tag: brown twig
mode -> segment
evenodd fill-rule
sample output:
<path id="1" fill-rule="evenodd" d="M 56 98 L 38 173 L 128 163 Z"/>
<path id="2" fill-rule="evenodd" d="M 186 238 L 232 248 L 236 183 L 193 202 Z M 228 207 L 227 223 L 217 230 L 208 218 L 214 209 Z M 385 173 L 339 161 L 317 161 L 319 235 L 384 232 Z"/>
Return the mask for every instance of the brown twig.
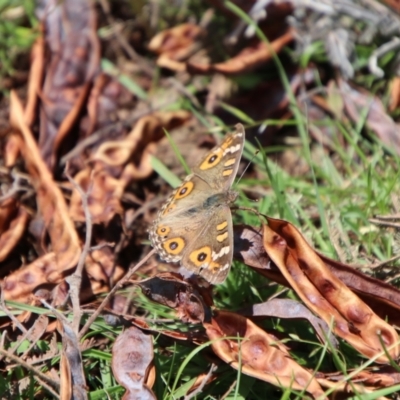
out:
<path id="1" fill-rule="evenodd" d="M 139 263 L 135 265 L 130 268 L 122 279 L 118 282 L 116 284 L 107 295 L 97 309 L 91 316 L 83 327 L 79 333 L 79 339 L 81 339 L 87 332 L 92 324 L 100 314 L 117 290 L 121 288 L 131 277 L 138 269 L 142 266 L 156 253 L 154 249 L 148 253 Z"/>
<path id="2" fill-rule="evenodd" d="M 4 296 L 4 287 L 3 282 L 0 286 L 0 306 L 1 308 L 4 312 L 14 323 L 20 330 L 22 332 L 25 334 L 29 333 L 28 332 L 26 329 L 15 316 L 11 313 L 9 311 L 5 303 Z"/>
<path id="3" fill-rule="evenodd" d="M 379 219 L 375 218 L 373 218 L 369 219 L 370 222 L 380 226 L 398 228 L 396 229 L 400 229 L 400 223 L 393 222 L 388 220 Z"/>
<path id="4" fill-rule="evenodd" d="M 220 399 L 221 400 L 223 400 L 227 398 L 233 389 L 237 384 L 237 380 L 235 379 L 228 389 L 222 396 Z"/>
<path id="5" fill-rule="evenodd" d="M 217 365 L 216 364 L 212 364 L 210 369 L 207 374 L 203 379 L 200 385 L 192 392 L 184 397 L 184 400 L 189 400 L 200 394 L 215 370 L 217 369 Z"/>
<path id="6" fill-rule="evenodd" d="M 60 389 L 60 384 L 51 379 L 40 371 L 33 367 L 29 364 L 17 356 L 14 355 L 10 353 L 6 350 L 2 348 L 0 348 L 0 353 L 11 360 L 24 368 L 29 371 L 30 371 L 41 379 L 46 382 L 57 390 L 59 391 Z"/>
<path id="7" fill-rule="evenodd" d="M 58 393 L 53 390 L 54 389 L 39 377 L 36 377 L 38 383 L 46 390 L 51 394 L 52 394 L 55 399 L 59 398 L 60 397 Z"/>
<path id="8" fill-rule="evenodd" d="M 400 254 L 397 255 L 386 260 L 372 265 L 371 264 L 370 269 L 375 269 L 380 268 L 386 266 L 391 263 L 400 259 Z"/>
<path id="9" fill-rule="evenodd" d="M 375 76 L 379 78 L 383 78 L 385 72 L 378 65 L 378 59 L 382 57 L 391 51 L 396 50 L 400 48 L 400 39 L 395 36 L 389 42 L 385 43 L 378 48 L 374 50 L 370 57 L 368 61 L 368 65 L 371 73 L 375 75 Z"/>
<path id="10" fill-rule="evenodd" d="M 113 248 L 115 245 L 115 243 L 113 242 L 107 242 L 105 243 L 101 243 L 97 245 L 93 246 L 90 247 L 90 250 L 93 251 L 97 250 L 101 250 L 102 248 L 109 247 Z"/>
<path id="11" fill-rule="evenodd" d="M 2 171 L 4 168 L 7 174 L 7 175 L 12 177 L 13 179 L 11 186 L 11 187 L 6 193 L 1 196 L 0 197 L 0 203 L 1 203 L 10 198 L 13 198 L 17 193 L 26 191 L 30 190 L 30 188 L 21 186 L 20 184 L 22 180 L 26 180 L 30 182 L 23 173 L 20 173 L 14 170 L 9 171 L 9 169 L 4 167 L 3 166 Z"/>
<path id="12" fill-rule="evenodd" d="M 71 366 L 72 390 L 75 398 L 86 399 L 84 388 L 86 385 L 86 380 L 83 369 L 81 349 L 80 349 L 78 336 L 73 327 L 75 319 L 71 322 L 62 314 L 44 300 L 41 300 L 42 304 L 53 312 L 62 325 L 63 329 L 62 341 L 63 345 L 63 353 Z M 77 393 L 83 393 L 83 396 L 78 396 Z M 78 301 L 78 307 L 79 305 L 79 299 Z"/>
<path id="13" fill-rule="evenodd" d="M 81 319 L 82 313 L 79 296 L 82 282 L 82 274 L 87 256 L 90 250 L 92 235 L 92 229 L 93 227 L 91 215 L 88 202 L 88 198 L 93 186 L 93 180 L 91 175 L 89 187 L 86 193 L 83 190 L 79 184 L 71 177 L 67 171 L 69 166 L 67 165 L 64 173 L 69 181 L 78 192 L 82 200 L 82 206 L 85 214 L 86 232 L 85 242 L 75 272 L 64 280 L 70 285 L 70 295 L 73 308 L 73 312 L 74 316 L 72 324 L 72 328 L 77 336 L 79 331 L 79 326 Z"/>
<path id="14" fill-rule="evenodd" d="M 379 221 L 387 221 L 400 220 L 400 214 L 398 213 L 394 213 L 396 214 L 386 215 L 376 215 L 374 219 L 378 220 Z"/>
<path id="15" fill-rule="evenodd" d="M 386 283 L 390 283 L 400 278 L 400 273 L 397 274 L 385 280 Z"/>
<path id="16" fill-rule="evenodd" d="M 15 352 L 25 340 L 29 340 L 31 343 L 31 344 L 27 350 L 22 355 L 22 357 L 24 357 L 32 347 L 32 345 L 34 345 L 37 343 L 32 343 L 32 341 L 28 336 L 30 336 L 30 334 L 35 325 L 34 324 L 31 328 L 31 329 L 27 330 L 22 336 L 18 338 L 18 340 L 13 347 L 10 348 L 9 351 L 10 354 L 14 354 Z"/>

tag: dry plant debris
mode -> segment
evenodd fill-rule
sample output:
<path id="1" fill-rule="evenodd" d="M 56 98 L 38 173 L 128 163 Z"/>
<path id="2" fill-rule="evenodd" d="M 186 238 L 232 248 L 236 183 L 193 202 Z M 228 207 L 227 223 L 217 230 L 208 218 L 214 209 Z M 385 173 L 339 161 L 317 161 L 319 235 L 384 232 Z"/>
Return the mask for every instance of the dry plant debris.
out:
<path id="1" fill-rule="evenodd" d="M 112 365 L 114 376 L 119 383 L 127 389 L 123 397 L 124 400 L 135 399 L 156 399 L 150 388 L 153 386 L 155 378 L 155 369 L 152 365 L 153 347 L 152 337 L 143 333 L 142 331 L 134 327 L 130 327 L 121 334 L 114 343 L 113 350 L 113 360 Z"/>
<path id="2" fill-rule="evenodd" d="M 241 288 L 232 286 L 227 297 L 197 276 L 182 277 L 174 265 L 163 265 L 148 246 L 147 229 L 169 190 L 153 172 L 162 171 L 154 156 L 166 161 L 177 156 L 161 152 L 167 131 L 175 142 L 184 143 L 198 159 L 216 143 L 214 137 L 203 136 L 206 126 L 233 126 L 239 119 L 249 127 L 246 142 L 264 145 L 287 145 L 286 151 L 276 151 L 276 159 L 288 174 L 311 175 L 311 164 L 321 157 L 329 158 L 343 172 L 366 156 L 346 136 L 344 127 L 356 127 L 365 140 L 379 141 L 394 165 L 400 153 L 398 111 L 400 102 L 399 7 L 395 1 L 266 1 L 226 3 L 218 0 L 210 0 L 198 18 L 162 18 L 163 8 L 156 10 L 155 1 L 125 17 L 111 2 L 101 1 L 98 10 L 91 1 L 45 1 L 36 5 L 37 36 L 30 52 L 30 63 L 22 86 L 15 77 L 0 78 L 10 95 L 1 97 L 0 218 L 0 366 L 11 397 L 26 397 L 28 392 L 39 398 L 84 399 L 107 394 L 113 382 L 120 399 L 154 399 L 164 393 L 165 397 L 201 398 L 204 392 L 224 399 L 235 388 L 235 381 L 222 393 L 225 372 L 232 368 L 255 379 L 309 398 L 361 395 L 399 384 L 400 339 L 395 328 L 400 326 L 400 289 L 364 273 L 345 262 L 339 262 L 317 252 L 298 228 L 288 221 L 256 214 L 261 226 L 234 225 L 234 257 L 265 286 L 268 281 L 289 289 L 300 299 L 258 297 L 258 302 L 239 301 L 240 307 L 231 307 L 231 299 L 240 296 Z M 265 325 L 270 318 L 304 321 L 326 357 L 336 356 L 344 347 L 360 363 L 366 359 L 363 369 L 342 370 L 336 367 L 311 366 L 295 356 L 296 344 L 285 332 L 274 332 Z M 202 354 L 202 370 L 175 393 L 186 360 L 165 378 L 160 378 L 161 358 L 172 359 L 170 346 L 183 345 Z M 243 190 L 253 199 L 268 200 L 265 164 L 257 161 L 246 174 L 256 182 Z M 298 123 L 298 111 L 307 116 L 309 160 L 305 163 L 292 150 L 301 142 L 291 121 Z M 84 357 L 102 351 L 113 374 L 108 387 L 97 388 L 103 365 Z M 363 67 L 377 80 L 395 70 L 387 85 L 388 107 L 381 96 L 383 83 L 373 89 L 365 83 Z M 305 60 L 306 49 L 325 47 L 324 62 Z M 374 49 L 357 64 L 357 46 L 376 42 Z M 337 154 L 348 153 L 348 164 L 337 161 Z M 399 239 L 399 223 L 387 224 Z M 102 59 L 116 64 L 109 75 Z M 380 61 L 390 56 L 390 67 Z M 363 268 L 378 269 L 373 262 Z M 219 17 L 231 28 L 221 27 Z M 338 124 L 324 124 L 328 118 Z M 382 218 L 372 220 L 382 226 Z"/>

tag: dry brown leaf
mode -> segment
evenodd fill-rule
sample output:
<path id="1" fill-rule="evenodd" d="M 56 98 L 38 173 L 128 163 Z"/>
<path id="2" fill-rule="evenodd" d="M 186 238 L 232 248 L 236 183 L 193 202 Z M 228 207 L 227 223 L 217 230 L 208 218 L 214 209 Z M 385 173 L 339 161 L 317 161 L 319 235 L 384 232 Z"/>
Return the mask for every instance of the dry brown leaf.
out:
<path id="1" fill-rule="evenodd" d="M 22 207 L 19 201 L 12 197 L 10 197 L 3 200 L 0 205 L 0 261 L 4 260 L 16 245 L 24 232 L 28 219 L 28 214 L 24 207 Z"/>
<path id="2" fill-rule="evenodd" d="M 290 356 L 287 350 L 278 340 L 261 329 L 252 322 L 244 317 L 234 313 L 223 311 L 219 311 L 213 318 L 211 323 L 204 323 L 208 337 L 212 341 L 211 345 L 215 353 L 223 360 L 235 369 L 240 369 L 244 373 L 283 388 L 290 388 L 301 391 L 305 390 L 315 398 L 326 398 L 322 389 L 311 373 L 298 365 Z"/>
<path id="3" fill-rule="evenodd" d="M 153 301 L 169 307 L 176 310 L 180 319 L 185 322 L 195 323 L 199 323 L 210 320 L 211 314 L 211 310 L 205 303 L 200 293 L 193 287 L 175 274 L 169 273 L 162 273 L 155 277 L 144 280 L 138 284 L 141 288 L 144 294 Z"/>
<path id="4" fill-rule="evenodd" d="M 124 191 L 124 183 L 113 177 L 100 165 L 95 165 L 94 168 L 87 168 L 79 172 L 75 175 L 74 180 L 88 195 L 88 201 L 91 218 L 94 224 L 98 224 L 103 223 L 107 224 L 116 215 L 122 215 L 122 207 L 120 200 Z M 74 189 L 71 196 L 69 213 L 72 219 L 77 222 L 85 222 L 85 216 L 82 204 L 82 199 L 78 191 Z"/>
<path id="5" fill-rule="evenodd" d="M 60 372 L 59 370 L 60 376 L 60 400 L 68 400 L 72 399 L 72 383 L 70 366 L 67 358 L 63 351 L 60 357 Z"/>
<path id="6" fill-rule="evenodd" d="M 19 130 L 23 136 L 24 142 L 22 149 L 27 168 L 31 176 L 32 183 L 37 193 L 37 201 L 40 214 L 44 221 L 51 243 L 53 252 L 48 254 L 8 276 L 5 281 L 5 298 L 25 301 L 23 297 L 29 295 L 37 286 L 47 283 L 55 284 L 60 282 L 64 274 L 75 266 L 79 258 L 81 250 L 78 236 L 73 223 L 68 214 L 68 209 L 63 195 L 53 179 L 47 167 L 43 161 L 31 132 L 24 121 L 24 115 L 21 103 L 13 91 L 10 96 L 11 102 L 11 109 L 10 118 L 14 128 Z"/>
<path id="7" fill-rule="evenodd" d="M 204 30 L 200 26 L 188 23 L 185 23 L 163 31 L 152 38 L 148 46 L 149 50 L 158 54 L 157 65 L 177 71 L 181 71 L 185 69 L 185 63 L 180 62 L 186 59 L 196 51 L 199 47 L 198 40 L 205 34 Z"/>
<path id="8" fill-rule="evenodd" d="M 308 308 L 296 300 L 276 298 L 263 303 L 254 304 L 238 311 L 238 313 L 247 317 L 274 317 L 286 319 L 306 319 L 314 329 L 322 343 L 325 343 L 327 338 L 336 349 L 338 346 L 338 342 L 332 334 L 328 324 L 319 318 L 314 316 Z"/>
<path id="9" fill-rule="evenodd" d="M 9 222 L 9 226 L 7 230 L 0 235 L 0 261 L 3 261 L 9 254 L 19 242 L 21 238 L 25 231 L 29 216 L 28 213 L 23 206 L 16 202 L 16 206 L 18 207 L 17 215 Z M 0 221 L 3 213 L 0 210 Z M 8 199 L 12 201 L 15 199 Z M 6 206 L 6 211 L 8 208 Z M 3 203 L 1 207 L 3 207 Z"/>
<path id="10" fill-rule="evenodd" d="M 45 42 L 42 36 L 37 38 L 31 50 L 31 63 L 29 75 L 27 97 L 27 103 L 25 109 L 25 121 L 28 126 L 31 126 L 35 120 L 36 116 L 36 109 L 39 101 L 38 95 L 40 92 L 40 86 L 43 80 L 44 67 Z"/>
<path id="11" fill-rule="evenodd" d="M 46 72 L 42 90 L 42 102 L 41 106 L 39 144 L 40 152 L 45 162 L 51 170 L 55 167 L 58 151 L 63 141 L 70 131 L 80 114 L 88 96 L 92 80 L 99 70 L 100 54 L 100 43 L 96 31 L 96 18 L 93 4 L 89 2 L 74 1 L 60 3 L 59 12 L 45 13 L 43 17 L 45 29 L 48 60 L 46 60 Z"/>
<path id="12" fill-rule="evenodd" d="M 47 284 L 55 285 L 60 282 L 63 278 L 58 268 L 55 253 L 52 252 L 38 258 L 31 263 L 9 274 L 4 280 L 4 284 L 3 288 L 4 292 L 4 296 L 6 300 L 12 300 L 22 302 L 29 300 L 37 287 Z"/>
<path id="13" fill-rule="evenodd" d="M 339 87 L 342 93 L 345 108 L 347 113 L 356 125 L 365 114 L 366 116 L 366 124 L 368 128 L 375 132 L 378 137 L 387 147 L 392 149 L 398 154 L 400 154 L 400 145 L 399 124 L 396 124 L 388 114 L 380 99 L 368 92 L 359 88 L 352 87 L 342 80 L 339 83 Z"/>
<path id="14" fill-rule="evenodd" d="M 376 362 L 388 363 L 386 355 L 379 354 L 382 350 L 381 339 L 390 354 L 395 360 L 399 354 L 399 339 L 395 329 L 381 319 L 341 281 L 332 274 L 321 259 L 309 245 L 294 226 L 285 221 L 267 218 L 269 226 L 264 226 L 264 244 L 266 251 L 299 296 L 310 309 L 328 323 L 334 322 L 333 329 L 336 334 L 346 340 L 362 354 L 370 358 L 377 356 Z"/>
<path id="15" fill-rule="evenodd" d="M 386 4 L 397 13 L 400 13 L 400 5 L 398 0 L 383 0 L 382 2 Z"/>
<path id="16" fill-rule="evenodd" d="M 114 343 L 112 353 L 112 369 L 115 378 L 126 390 L 122 400 L 132 400 L 136 399 L 151 400 L 156 400 L 155 396 L 151 389 L 154 382 L 153 351 L 153 343 L 151 335 L 147 335 L 137 328 L 131 327 L 123 332 Z M 153 376 L 152 380 L 149 382 L 149 376 Z"/>
<path id="17" fill-rule="evenodd" d="M 135 102 L 132 93 L 121 84 L 113 78 L 101 72 L 94 80 L 93 86 L 92 88 L 86 104 L 88 123 L 83 120 L 80 127 L 84 127 L 82 134 L 82 139 L 88 137 L 94 133 L 94 132 L 106 127 L 115 122 L 115 117 L 119 115 L 124 105 L 131 109 L 135 107 Z M 99 141 L 104 141 L 107 139 L 104 135 L 100 135 Z M 114 134 L 116 134 L 118 130 L 114 128 Z M 125 134 L 125 130 L 123 129 L 123 134 Z"/>
<path id="18" fill-rule="evenodd" d="M 18 206 L 19 204 L 17 200 L 13 198 L 7 198 L 1 202 L 0 213 L 0 234 L 6 233 L 12 220 L 15 216 L 18 211 Z"/>
<path id="19" fill-rule="evenodd" d="M 152 173 L 151 156 L 155 150 L 154 143 L 164 136 L 164 129 L 170 130 L 183 124 L 191 118 L 191 114 L 182 110 L 169 112 L 157 112 L 139 119 L 126 138 L 118 141 L 108 141 L 102 144 L 91 157 L 92 165 L 79 172 L 74 178 L 78 185 L 86 192 L 90 189 L 88 201 L 93 223 L 107 223 L 117 214 L 122 214 L 121 198 L 127 185 L 132 181 L 146 178 Z M 72 193 L 70 204 L 70 216 L 75 221 L 84 221 L 85 219 L 82 207 L 82 198 L 75 188 Z"/>
<path id="20" fill-rule="evenodd" d="M 395 76 L 392 80 L 390 87 L 390 101 L 389 110 L 393 112 L 394 110 L 400 106 L 400 78 L 399 76 Z"/>
<path id="21" fill-rule="evenodd" d="M 37 192 L 37 199 L 39 210 L 44 221 L 60 268 L 63 270 L 67 270 L 73 267 L 76 263 L 80 254 L 80 248 L 79 239 L 72 221 L 68 215 L 68 209 L 63 195 L 53 179 L 50 172 L 42 159 L 35 141 L 31 132 L 24 122 L 22 117 L 23 115 L 22 105 L 14 92 L 11 92 L 11 114 L 10 118 L 15 127 L 19 129 L 24 139 L 24 145 L 23 150 L 24 158 L 32 179 L 32 183 Z"/>
<path id="22" fill-rule="evenodd" d="M 387 318 L 393 324 L 400 325 L 400 291 L 396 288 L 384 282 L 367 275 L 359 271 L 354 267 L 331 259 L 321 254 L 318 254 L 332 273 L 353 291 L 357 293 L 362 299 L 366 303 L 383 319 Z M 274 281 L 289 287 L 290 285 L 273 262 L 269 258 L 262 244 L 262 235 L 259 228 L 235 225 L 235 239 L 234 254 L 235 258 L 243 262 L 254 269 L 259 273 Z"/>
<path id="23" fill-rule="evenodd" d="M 400 291 L 395 287 L 385 282 L 367 275 L 346 264 L 341 263 L 335 260 L 330 259 L 322 254 L 318 254 L 333 274 L 345 284 L 353 291 L 379 315 L 383 319 L 388 319 L 390 323 L 400 325 Z"/>
<path id="24" fill-rule="evenodd" d="M 121 265 L 116 265 L 114 250 L 109 246 L 104 246 L 90 252 L 87 257 L 85 263 L 85 269 L 91 282 L 91 293 L 97 295 L 108 291 L 111 289 L 111 285 L 121 279 L 125 272 Z M 80 301 L 85 301 L 82 297 Z M 84 295 L 82 292 L 80 296 Z"/>
<path id="25" fill-rule="evenodd" d="M 49 319 L 48 316 L 42 314 L 37 317 L 32 327 L 29 329 L 28 333 L 29 334 L 25 337 L 31 342 L 29 347 L 26 349 L 21 357 L 25 356 L 36 346 L 38 341 L 42 338 L 43 334 L 47 331 L 49 323 Z"/>
<path id="26" fill-rule="evenodd" d="M 135 161 L 135 164 L 141 164 L 140 160 L 143 156 L 144 150 L 148 145 L 157 141 L 164 137 L 164 130 L 171 130 L 183 124 L 191 118 L 191 113 L 182 110 L 172 111 L 157 112 L 139 119 L 131 131 L 124 140 L 114 141 L 108 141 L 101 145 L 96 152 L 90 159 L 94 161 L 99 161 L 110 167 L 122 166 L 131 161 Z"/>
<path id="27" fill-rule="evenodd" d="M 12 133 L 8 136 L 5 148 L 3 153 L 4 161 L 4 165 L 7 167 L 11 167 L 15 165 L 17 161 L 18 157 L 20 153 L 23 141 L 19 134 L 14 133 Z"/>
<path id="28" fill-rule="evenodd" d="M 188 62 L 186 69 L 192 73 L 204 73 L 217 72 L 228 75 L 233 74 L 239 74 L 248 72 L 266 63 L 271 60 L 274 52 L 279 53 L 282 48 L 294 40 L 294 33 L 291 29 L 284 34 L 269 44 L 262 42 L 257 42 L 252 46 L 248 46 L 235 56 L 225 62 L 213 64 L 204 65 Z"/>

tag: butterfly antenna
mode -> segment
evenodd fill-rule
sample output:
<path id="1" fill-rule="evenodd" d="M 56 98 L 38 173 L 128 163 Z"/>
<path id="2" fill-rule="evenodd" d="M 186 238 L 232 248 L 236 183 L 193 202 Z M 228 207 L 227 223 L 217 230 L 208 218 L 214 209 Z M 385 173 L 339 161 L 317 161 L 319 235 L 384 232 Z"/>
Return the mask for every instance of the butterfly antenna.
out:
<path id="1" fill-rule="evenodd" d="M 253 156 L 246 166 L 242 173 L 238 179 L 238 180 L 236 184 L 237 185 L 240 181 L 248 169 L 249 167 L 253 162 L 254 158 L 258 155 L 259 151 L 258 149 L 254 154 Z"/>

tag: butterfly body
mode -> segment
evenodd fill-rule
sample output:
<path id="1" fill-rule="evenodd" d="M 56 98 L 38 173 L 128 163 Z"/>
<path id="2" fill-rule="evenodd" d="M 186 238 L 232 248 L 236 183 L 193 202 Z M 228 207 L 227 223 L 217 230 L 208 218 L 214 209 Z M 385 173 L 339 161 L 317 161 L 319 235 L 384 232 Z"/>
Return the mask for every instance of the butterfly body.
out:
<path id="1" fill-rule="evenodd" d="M 220 283 L 224 281 L 229 271 L 232 262 L 233 248 L 233 228 L 230 204 L 234 202 L 238 195 L 231 187 L 238 169 L 243 148 L 245 132 L 242 124 L 236 124 L 236 132 L 226 136 L 224 142 L 210 151 L 193 171 L 171 195 L 159 212 L 149 231 L 150 240 L 160 257 L 167 262 L 180 262 L 183 267 L 193 273 L 202 276 L 211 283 Z"/>

